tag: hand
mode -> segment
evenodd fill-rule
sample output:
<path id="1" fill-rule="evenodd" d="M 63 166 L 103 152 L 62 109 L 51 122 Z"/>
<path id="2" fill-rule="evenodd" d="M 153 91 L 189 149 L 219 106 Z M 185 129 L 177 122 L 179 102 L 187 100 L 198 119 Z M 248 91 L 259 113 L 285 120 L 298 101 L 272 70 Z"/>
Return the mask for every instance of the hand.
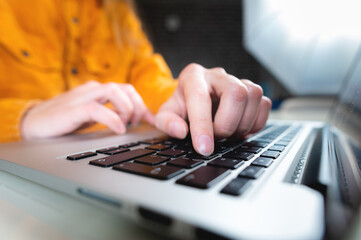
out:
<path id="1" fill-rule="evenodd" d="M 125 132 L 127 123 L 137 124 L 142 118 L 154 125 L 154 117 L 146 107 L 142 99 L 132 85 L 112 83 L 101 84 L 95 81 L 91 81 L 67 92 L 33 107 L 27 112 L 22 121 L 22 134 L 24 139 L 28 139 L 43 138 L 59 136 L 72 132 L 78 129 L 98 122 L 107 126 L 116 133 L 121 134 Z M 114 110 L 103 105 L 108 102 L 112 103 Z"/>
<path id="2" fill-rule="evenodd" d="M 240 80 L 233 76 L 226 73 L 224 69 L 220 68 L 206 69 L 197 64 L 190 64 L 183 70 L 179 76 L 179 84 L 174 93 L 167 102 L 162 105 L 156 117 L 156 127 L 173 137 L 184 139 L 188 133 L 188 125 L 185 119 L 188 119 L 193 145 L 198 154 L 209 155 L 213 152 L 214 146 L 214 137 L 221 138 L 229 137 L 233 136 L 238 137 L 242 137 L 260 130 L 265 126 L 271 107 L 271 100 L 263 96 L 263 91 L 261 87 L 248 80 Z"/>

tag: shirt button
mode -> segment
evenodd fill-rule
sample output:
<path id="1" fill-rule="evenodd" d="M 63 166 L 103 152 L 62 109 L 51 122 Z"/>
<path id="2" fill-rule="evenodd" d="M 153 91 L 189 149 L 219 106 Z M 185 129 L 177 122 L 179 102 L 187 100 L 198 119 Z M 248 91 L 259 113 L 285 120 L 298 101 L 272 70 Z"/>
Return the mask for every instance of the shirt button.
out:
<path id="1" fill-rule="evenodd" d="M 24 57 L 29 57 L 29 53 L 25 50 L 24 51 L 23 49 L 22 54 Z"/>
<path id="2" fill-rule="evenodd" d="M 77 17 L 73 17 L 72 19 L 73 23 L 78 24 L 79 23 L 79 19 Z"/>
<path id="3" fill-rule="evenodd" d="M 77 68 L 73 68 L 72 67 L 71 72 L 73 75 L 77 75 L 78 73 L 78 72 Z"/>

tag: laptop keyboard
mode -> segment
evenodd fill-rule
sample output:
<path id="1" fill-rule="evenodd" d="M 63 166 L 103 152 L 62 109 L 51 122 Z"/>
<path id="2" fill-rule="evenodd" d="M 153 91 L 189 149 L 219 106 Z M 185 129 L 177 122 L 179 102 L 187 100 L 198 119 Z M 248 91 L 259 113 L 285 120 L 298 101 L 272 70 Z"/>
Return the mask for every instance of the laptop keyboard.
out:
<path id="1" fill-rule="evenodd" d="M 268 125 L 263 131 L 250 141 L 246 140 L 223 139 L 219 141 L 215 142 L 215 149 L 213 154 L 209 156 L 201 156 L 193 149 L 190 136 L 183 140 L 176 139 L 168 137 L 152 139 L 99 149 L 95 151 L 89 151 L 68 156 L 67 160 L 78 161 L 76 160 L 86 161 L 87 158 L 99 155 L 102 156 L 94 160 L 87 160 L 93 166 L 105 168 L 111 168 L 115 170 L 162 180 L 167 180 L 179 176 L 175 183 L 195 188 L 204 189 L 208 189 L 220 182 L 231 172 L 245 165 L 247 165 L 238 175 L 235 179 L 231 180 L 221 191 L 221 193 L 238 196 L 242 194 L 251 184 L 254 181 L 260 177 L 274 161 L 276 161 L 299 130 L 299 127 L 293 127 L 289 125 Z M 187 172 L 183 177 L 181 175 Z"/>

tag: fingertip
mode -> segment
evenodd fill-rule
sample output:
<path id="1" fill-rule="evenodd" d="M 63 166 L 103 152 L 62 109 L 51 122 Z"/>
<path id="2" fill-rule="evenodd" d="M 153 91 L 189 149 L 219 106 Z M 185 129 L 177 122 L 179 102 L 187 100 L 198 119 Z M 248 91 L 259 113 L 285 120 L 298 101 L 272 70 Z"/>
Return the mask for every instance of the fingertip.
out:
<path id="1" fill-rule="evenodd" d="M 118 134 L 125 134 L 127 129 L 126 130 L 126 126 L 121 122 L 117 124 L 113 129 L 113 131 L 114 131 Z"/>
<path id="2" fill-rule="evenodd" d="M 213 146 L 212 141 L 210 137 L 204 134 L 200 135 L 197 138 L 196 146 L 197 150 L 198 153 L 205 156 L 209 156 L 213 151 Z"/>

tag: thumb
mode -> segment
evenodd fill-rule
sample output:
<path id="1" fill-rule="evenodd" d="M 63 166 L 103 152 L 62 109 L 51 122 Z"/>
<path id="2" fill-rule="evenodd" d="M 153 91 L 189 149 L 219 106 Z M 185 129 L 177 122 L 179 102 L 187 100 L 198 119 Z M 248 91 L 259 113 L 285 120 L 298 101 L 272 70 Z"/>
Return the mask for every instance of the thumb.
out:
<path id="1" fill-rule="evenodd" d="M 166 110 L 162 110 L 160 111 L 159 111 L 155 118 L 155 124 L 157 128 L 169 135 L 176 138 L 183 139 L 187 136 L 188 130 L 188 126 L 185 120 L 175 113 L 171 111 Z"/>

